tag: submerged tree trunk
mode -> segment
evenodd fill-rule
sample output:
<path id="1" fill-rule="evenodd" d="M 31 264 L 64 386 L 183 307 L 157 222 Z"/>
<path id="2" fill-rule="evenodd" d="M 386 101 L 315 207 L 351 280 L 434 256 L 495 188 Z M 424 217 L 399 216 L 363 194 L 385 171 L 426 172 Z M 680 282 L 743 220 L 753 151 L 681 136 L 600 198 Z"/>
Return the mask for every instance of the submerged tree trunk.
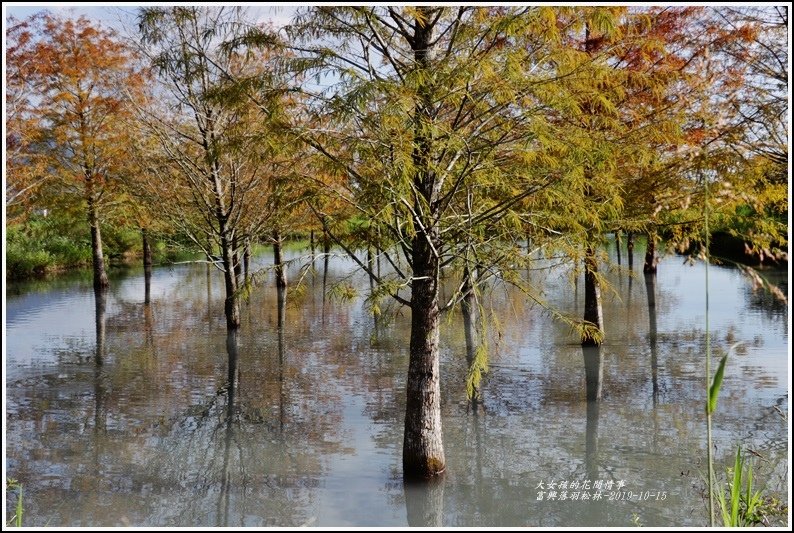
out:
<path id="1" fill-rule="evenodd" d="M 633 263 L 634 255 L 633 257 L 634 245 L 634 232 L 627 232 L 627 256 L 628 266 L 631 271 L 633 268 Z"/>
<path id="2" fill-rule="evenodd" d="M 103 290 L 108 287 L 109 283 L 105 268 L 103 250 L 103 246 L 97 208 L 93 192 L 89 190 L 88 195 L 88 220 L 90 228 L 92 252 L 93 281 L 95 289 Z"/>
<path id="3" fill-rule="evenodd" d="M 421 232 L 413 240 L 413 257 L 414 275 L 411 300 L 412 319 L 411 323 L 410 354 L 407 388 L 403 459 L 404 473 L 406 477 L 428 478 L 441 473 L 445 468 L 445 458 L 442 440 L 440 401 L 439 356 L 438 261 L 429 248 L 426 235 Z"/>
<path id="4" fill-rule="evenodd" d="M 438 208 L 436 184 L 430 161 L 432 146 L 432 120 L 433 99 L 428 86 L 420 83 L 414 111 L 414 148 L 412 156 L 415 172 L 413 181 L 419 197 L 414 200 L 415 226 L 418 230 L 412 238 L 411 249 L 412 260 L 411 329 L 403 451 L 404 477 L 409 478 L 429 478 L 444 472 L 446 465 L 443 446 L 440 402 L 439 347 L 439 259 L 436 251 L 441 249 L 441 241 L 434 210 Z M 428 72 L 430 67 L 429 56 L 432 38 L 432 25 L 426 22 L 432 18 L 432 8 L 419 6 L 413 29 L 414 37 L 411 43 L 416 64 L 421 71 Z"/>
<path id="5" fill-rule="evenodd" d="M 286 274 L 283 263 L 282 256 L 282 239 L 278 230 L 273 232 L 273 240 L 274 262 L 275 268 L 276 286 L 279 288 L 286 288 L 287 285 Z"/>
<path id="6" fill-rule="evenodd" d="M 95 331 L 96 337 L 95 354 L 94 377 L 94 400 L 95 404 L 94 419 L 94 430 L 98 432 L 105 432 L 107 425 L 107 408 L 105 404 L 106 394 L 105 378 L 103 368 L 105 353 L 106 327 L 106 315 L 107 291 L 103 289 L 95 289 Z"/>
<path id="7" fill-rule="evenodd" d="M 585 253 L 585 293 L 584 320 L 593 324 L 603 333 L 603 317 L 600 287 L 597 276 L 598 268 L 596 254 L 592 245 L 587 245 Z M 589 346 L 600 344 L 591 336 L 582 339 L 582 345 Z"/>
<path id="8" fill-rule="evenodd" d="M 150 301 L 152 268 L 153 261 L 152 260 L 152 253 L 150 243 L 148 237 L 148 232 L 146 228 L 141 228 L 143 257 L 143 261 L 145 280 L 145 298 L 144 303 L 149 305 Z"/>
<path id="9" fill-rule="evenodd" d="M 643 273 L 657 273 L 657 267 L 658 259 L 656 255 L 656 244 L 657 236 L 655 231 L 647 232 L 647 243 Z"/>
<path id="10" fill-rule="evenodd" d="M 95 333 L 96 337 L 95 352 L 95 362 L 97 366 L 102 366 L 104 359 L 104 351 L 105 344 L 107 291 L 103 290 L 95 290 Z"/>

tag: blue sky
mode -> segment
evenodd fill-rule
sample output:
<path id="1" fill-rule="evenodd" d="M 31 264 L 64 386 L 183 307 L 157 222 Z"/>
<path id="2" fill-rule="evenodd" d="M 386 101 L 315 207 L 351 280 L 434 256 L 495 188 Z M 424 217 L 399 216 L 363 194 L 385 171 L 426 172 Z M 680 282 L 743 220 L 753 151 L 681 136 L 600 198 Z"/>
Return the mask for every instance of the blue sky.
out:
<path id="1" fill-rule="evenodd" d="M 129 3 L 121 5 L 109 3 L 105 6 L 93 4 L 87 5 L 80 5 L 72 3 L 44 3 L 36 4 L 26 3 L 26 5 L 3 3 L 3 9 L 4 19 L 12 15 L 17 18 L 22 19 L 40 11 L 47 10 L 77 17 L 83 15 L 90 19 L 98 21 L 104 25 L 109 26 L 121 31 L 125 25 L 134 27 L 134 18 L 138 5 Z M 286 24 L 297 6 L 285 5 L 269 5 L 256 4 L 249 8 L 252 15 L 258 20 L 272 20 L 277 27 Z"/>

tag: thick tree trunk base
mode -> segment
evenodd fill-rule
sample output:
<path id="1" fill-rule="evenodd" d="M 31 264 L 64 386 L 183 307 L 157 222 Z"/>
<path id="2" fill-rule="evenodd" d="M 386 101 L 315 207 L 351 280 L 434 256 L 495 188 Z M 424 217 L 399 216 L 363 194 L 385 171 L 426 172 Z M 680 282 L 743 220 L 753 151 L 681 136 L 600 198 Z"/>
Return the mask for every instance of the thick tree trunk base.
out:
<path id="1" fill-rule="evenodd" d="M 420 258 L 415 251 L 414 262 L 416 273 L 412 293 L 412 313 L 409 368 L 407 379 L 406 407 L 403 452 L 404 479 L 429 479 L 444 472 L 446 463 L 443 445 L 440 397 L 438 280 L 437 265 L 426 249 L 426 241 L 417 244 L 415 239 L 415 247 L 420 250 Z M 423 263 L 431 268 L 420 270 L 417 266 Z"/>

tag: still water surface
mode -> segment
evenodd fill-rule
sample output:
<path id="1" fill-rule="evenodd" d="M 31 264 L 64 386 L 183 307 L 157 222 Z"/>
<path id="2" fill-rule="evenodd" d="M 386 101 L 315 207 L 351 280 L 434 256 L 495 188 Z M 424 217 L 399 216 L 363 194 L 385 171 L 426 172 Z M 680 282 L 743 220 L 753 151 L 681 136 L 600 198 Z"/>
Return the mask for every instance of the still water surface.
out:
<path id="1" fill-rule="evenodd" d="M 441 482 L 422 487 L 404 486 L 401 476 L 402 423 L 410 316 L 407 310 L 377 324 L 363 301 L 369 284 L 346 258 L 334 258 L 305 277 L 302 290 L 289 292 L 281 312 L 273 279 L 267 275 L 243 308 L 243 325 L 236 339 L 226 337 L 220 274 L 196 264 L 154 268 L 149 306 L 144 304 L 144 272 L 134 269 L 114 278 L 106 302 L 96 301 L 89 280 L 64 278 L 7 287 L 6 362 L 7 469 L 25 488 L 25 525 L 76 526 L 151 525 L 163 526 L 428 525 L 463 526 L 706 525 L 703 490 L 705 424 L 703 420 L 704 270 L 673 257 L 661 261 L 655 285 L 646 282 L 636 262 L 634 278 L 616 271 L 607 274 L 615 289 L 605 294 L 606 342 L 600 352 L 584 352 L 568 329 L 517 292 L 497 285 L 488 295 L 497 320 L 491 327 L 491 370 L 483 386 L 484 405 L 474 410 L 465 398 L 466 349 L 461 314 L 452 312 L 442 323 L 442 405 L 448 472 Z M 723 471 L 739 443 L 759 453 L 755 477 L 785 500 L 787 496 L 787 357 L 787 308 L 760 292 L 754 292 L 736 270 L 715 266 L 711 271 L 711 326 L 717 352 L 742 341 L 729 362 L 714 426 L 719 473 Z M 528 272 L 550 304 L 579 316 L 583 303 L 583 287 L 571 284 L 566 267 Z M 573 488 L 562 501 L 560 481 L 582 483 L 624 485 L 619 501 L 604 489 L 601 501 L 572 499 Z M 325 294 L 342 279 L 361 290 L 360 297 L 345 301 Z M 558 499 L 537 496 L 554 481 Z M 785 272 L 768 274 L 785 289 Z"/>

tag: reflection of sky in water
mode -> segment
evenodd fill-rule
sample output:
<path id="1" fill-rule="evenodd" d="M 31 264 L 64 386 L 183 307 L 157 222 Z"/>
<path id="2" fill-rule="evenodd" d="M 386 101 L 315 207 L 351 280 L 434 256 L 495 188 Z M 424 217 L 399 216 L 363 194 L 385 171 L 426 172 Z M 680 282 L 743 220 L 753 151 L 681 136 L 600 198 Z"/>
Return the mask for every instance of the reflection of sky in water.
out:
<path id="1" fill-rule="evenodd" d="M 655 349 L 651 347 L 645 282 L 641 274 L 634 279 L 608 274 L 617 294 L 605 293 L 607 342 L 602 350 L 603 400 L 596 406 L 585 403 L 583 352 L 568 330 L 512 292 L 498 288 L 490 295 L 498 310 L 499 326 L 492 327 L 492 368 L 483 386 L 485 411 L 472 412 L 464 398 L 465 343 L 458 313 L 442 320 L 442 402 L 448 473 L 440 486 L 404 490 L 399 476 L 409 315 L 405 311 L 376 328 L 360 297 L 350 302 L 322 296 L 322 260 L 288 301 L 282 351 L 278 342 L 276 297 L 270 271 L 244 307 L 232 423 L 227 425 L 229 396 L 221 276 L 211 270 L 208 303 L 205 265 L 184 265 L 154 269 L 151 309 L 144 310 L 142 271 L 114 280 L 106 311 L 102 368 L 92 364 L 96 342 L 93 294 L 86 280 L 17 286 L 21 295 L 9 295 L 7 331 L 8 471 L 24 483 L 30 524 L 73 525 L 401 525 L 410 524 L 479 525 L 631 525 L 635 513 L 644 525 L 706 523 L 700 488 L 703 454 L 703 265 L 685 266 L 675 257 L 661 261 L 657 284 L 657 332 Z M 787 412 L 786 310 L 753 294 L 735 269 L 711 268 L 711 322 L 716 350 L 741 340 L 746 344 L 729 363 L 715 423 L 716 457 L 726 465 L 739 441 L 765 456 L 756 474 L 773 488 L 786 490 L 787 427 L 772 406 Z M 629 491 L 668 491 L 666 501 L 584 503 L 536 501 L 535 486 L 542 480 L 594 477 L 627 481 Z M 583 286 L 578 286 L 578 308 L 566 276 L 535 271 L 529 275 L 544 282 L 546 298 L 560 309 L 577 314 L 582 310 Z M 327 284 L 345 279 L 353 262 L 333 257 Z M 254 260 L 254 269 L 267 269 L 273 260 L 267 255 Z M 367 281 L 359 275 L 347 280 L 365 291 Z M 635 270 L 641 269 L 642 250 L 637 246 Z M 301 275 L 295 265 L 289 270 L 292 283 Z"/>

